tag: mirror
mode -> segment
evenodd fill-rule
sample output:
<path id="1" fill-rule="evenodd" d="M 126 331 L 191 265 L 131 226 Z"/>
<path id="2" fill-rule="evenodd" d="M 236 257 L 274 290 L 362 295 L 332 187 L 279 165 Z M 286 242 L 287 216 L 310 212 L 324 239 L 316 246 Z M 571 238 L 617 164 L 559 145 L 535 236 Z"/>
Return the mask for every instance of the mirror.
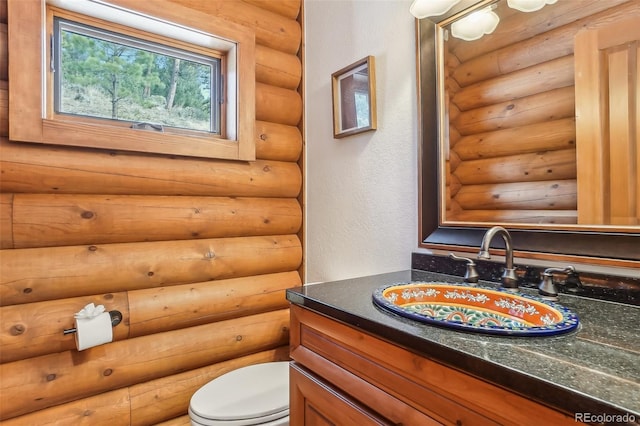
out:
<path id="1" fill-rule="evenodd" d="M 332 74 L 333 109 L 334 131 L 334 138 L 338 138 L 377 129 L 377 122 L 375 88 L 375 60 L 373 56 L 368 56 Z"/>
<path id="2" fill-rule="evenodd" d="M 523 251 L 640 260 L 640 151 L 637 120 L 638 96 L 637 35 L 632 32 L 640 17 L 637 2 L 621 0 L 608 1 L 586 0 L 579 2 L 560 0 L 534 12 L 524 12 L 509 6 L 506 0 L 462 3 L 444 17 L 419 20 L 420 103 L 422 123 L 421 194 L 421 235 L 425 244 L 468 245 L 476 247 L 486 227 L 500 224 L 512 230 L 516 248 Z M 475 39 L 473 32 L 457 37 L 452 36 L 452 25 L 480 9 L 490 11 L 498 17 L 498 23 Z M 607 61 L 598 65 L 589 53 L 599 42 L 588 47 L 588 40 L 607 38 L 615 42 Z M 607 88 L 593 86 L 593 82 L 609 81 Z M 588 32 L 583 42 L 575 35 Z"/>

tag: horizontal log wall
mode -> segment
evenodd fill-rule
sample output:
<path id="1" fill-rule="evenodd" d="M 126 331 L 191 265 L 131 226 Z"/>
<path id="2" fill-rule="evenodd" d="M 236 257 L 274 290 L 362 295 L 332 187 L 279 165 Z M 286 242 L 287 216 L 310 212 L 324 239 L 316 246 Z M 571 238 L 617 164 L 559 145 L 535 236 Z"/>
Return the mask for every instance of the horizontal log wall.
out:
<path id="1" fill-rule="evenodd" d="M 184 409 L 194 392 L 209 381 L 225 373 L 244 366 L 288 357 L 288 346 L 275 349 L 263 351 L 198 368 L 141 383 L 62 404 L 3 421 L 3 425 L 9 426 L 28 425 L 39 425 L 74 426 L 85 423 L 97 425 L 115 424 L 120 425 L 140 425 L 161 424 L 190 425 L 188 416 L 184 414 Z M 162 411 L 158 410 L 157 406 L 162 406 Z M 168 418 L 167 423 L 162 421 Z"/>
<path id="2" fill-rule="evenodd" d="M 297 233 L 301 225 L 301 210 L 298 202 L 291 198 L 254 198 L 230 197 L 114 195 L 104 196 L 77 194 L 18 194 L 6 193 L 1 195 L 3 209 L 11 209 L 13 218 L 8 227 L 0 229 L 0 239 L 4 248 L 23 248 L 139 241 L 140 235 L 147 241 L 184 240 L 195 238 L 213 238 Z"/>
<path id="3" fill-rule="evenodd" d="M 602 1 L 584 0 L 579 2 L 561 1 L 533 13 L 521 13 L 507 7 L 505 0 L 496 9 L 501 19 L 496 31 L 473 42 L 465 42 L 450 36 L 445 54 L 446 94 L 449 100 L 450 152 L 447 163 L 447 220 L 465 222 L 561 223 L 574 225 L 577 221 L 577 201 L 575 140 L 574 35 L 582 28 L 603 25 L 633 14 L 640 15 L 640 6 L 637 1 L 621 0 Z"/>
<path id="4" fill-rule="evenodd" d="M 245 26 L 256 36 L 256 162 L 218 161 L 13 142 L 8 137 L 7 0 L 0 0 L 0 250 L 0 420 L 4 425 L 151 424 L 189 425 L 187 410 L 191 395 L 207 382 L 231 370 L 250 364 L 288 359 L 288 306 L 284 290 L 300 285 L 302 208 L 298 199 L 302 186 L 300 121 L 302 117 L 302 98 L 298 91 L 303 69 L 298 55 L 302 38 L 300 22 L 301 0 L 162 0 L 165 8 L 177 3 Z M 112 343 L 77 352 L 73 335 L 63 335 L 61 331 L 74 325 L 73 314 L 91 302 L 122 312 L 124 319 L 115 329 Z"/>

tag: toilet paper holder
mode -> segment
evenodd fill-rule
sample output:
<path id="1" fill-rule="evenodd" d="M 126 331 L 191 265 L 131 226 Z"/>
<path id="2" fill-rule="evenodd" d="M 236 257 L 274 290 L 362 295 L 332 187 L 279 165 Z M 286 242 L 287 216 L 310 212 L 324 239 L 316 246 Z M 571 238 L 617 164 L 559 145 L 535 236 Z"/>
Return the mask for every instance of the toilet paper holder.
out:
<path id="1" fill-rule="evenodd" d="M 121 312 L 116 310 L 112 310 L 114 311 L 109 311 L 109 313 L 111 320 L 112 327 L 116 326 L 122 321 L 123 317 Z M 77 332 L 77 328 L 69 328 L 71 329 L 67 329 L 63 330 L 63 335 L 65 335 L 72 334 Z"/>

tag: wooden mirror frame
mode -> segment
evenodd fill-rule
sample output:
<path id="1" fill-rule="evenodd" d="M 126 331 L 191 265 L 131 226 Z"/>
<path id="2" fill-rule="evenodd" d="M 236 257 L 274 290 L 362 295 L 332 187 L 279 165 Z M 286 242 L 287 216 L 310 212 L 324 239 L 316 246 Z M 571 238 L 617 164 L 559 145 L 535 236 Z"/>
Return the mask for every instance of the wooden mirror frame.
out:
<path id="1" fill-rule="evenodd" d="M 374 56 L 368 56 L 337 71 L 332 74 L 333 123 L 334 133 L 334 138 L 341 138 L 352 135 L 377 129 L 377 115 L 375 75 L 375 60 Z M 342 79 L 357 74 L 357 71 L 362 68 L 366 69 L 367 79 L 366 84 L 363 84 L 366 88 L 368 107 L 369 108 L 368 125 L 343 128 L 342 119 L 345 113 L 349 115 L 350 120 L 354 121 L 357 119 L 356 115 L 344 110 L 345 104 L 342 94 Z"/>
<path id="2" fill-rule="evenodd" d="M 465 9 L 476 1 L 465 1 L 447 14 L 437 18 L 416 20 L 417 30 L 417 66 L 419 133 L 419 246 L 423 248 L 440 249 L 456 249 L 464 251 L 476 251 L 479 247 L 487 228 L 441 225 L 439 215 L 439 188 L 442 177 L 439 171 L 439 138 L 438 131 L 440 124 L 438 112 L 436 56 L 436 24 Z M 587 263 L 638 268 L 640 259 L 640 235 L 617 232 L 602 232 L 591 230 L 576 232 L 569 230 L 537 229 L 509 229 L 513 239 L 514 248 L 520 257 L 559 260 L 557 256 L 586 257 L 582 261 Z M 503 241 L 495 241 L 499 244 Z"/>

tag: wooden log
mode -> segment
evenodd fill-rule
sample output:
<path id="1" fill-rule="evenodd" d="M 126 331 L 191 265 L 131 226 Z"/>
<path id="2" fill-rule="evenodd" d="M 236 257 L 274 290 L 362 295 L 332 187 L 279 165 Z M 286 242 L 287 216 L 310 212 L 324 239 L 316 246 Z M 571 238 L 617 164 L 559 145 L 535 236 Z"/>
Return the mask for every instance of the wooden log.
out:
<path id="1" fill-rule="evenodd" d="M 460 114 L 460 111 L 455 104 L 451 103 L 447 103 L 447 105 L 448 119 L 449 123 L 455 123 L 455 122 Z M 457 129 L 454 130 L 457 132 Z M 451 135 L 451 130 L 450 133 Z"/>
<path id="2" fill-rule="evenodd" d="M 455 175 L 463 185 L 471 185 L 514 182 L 524 182 L 575 179 L 577 174 L 576 159 L 576 152 L 574 148 L 565 150 L 549 151 L 537 153 L 523 154 L 503 157 L 487 158 L 475 160 L 462 161 L 455 171 Z"/>
<path id="3" fill-rule="evenodd" d="M 289 309 L 261 314 L 116 342 L 88 349 L 82 352 L 68 351 L 0 365 L 0 419 L 10 418 L 45 408 L 185 371 L 229 359 L 286 345 L 288 341 Z"/>
<path id="4" fill-rule="evenodd" d="M 462 185 L 458 179 L 455 174 L 451 174 L 449 175 L 448 176 L 447 183 L 447 187 L 449 194 L 449 201 L 451 204 L 451 198 L 455 196 L 462 186 Z"/>
<path id="5" fill-rule="evenodd" d="M 447 203 L 446 210 L 446 214 L 444 219 L 442 220 L 447 221 L 451 220 L 450 218 L 450 214 L 454 215 L 458 212 L 462 210 L 462 208 L 452 199 Z"/>
<path id="6" fill-rule="evenodd" d="M 189 415 L 184 415 L 179 417 L 162 422 L 156 424 L 155 426 L 192 426 L 192 424 Z"/>
<path id="7" fill-rule="evenodd" d="M 445 90 L 452 93 L 456 93 L 460 86 L 455 77 L 454 71 L 460 67 L 460 62 L 456 57 L 445 50 L 444 54 L 445 56 L 445 61 L 444 74 L 445 78 L 444 83 Z"/>
<path id="8" fill-rule="evenodd" d="M 461 138 L 461 136 L 458 132 L 456 128 L 452 126 L 449 126 L 449 144 L 450 148 L 455 148 L 456 145 Z"/>
<path id="9" fill-rule="evenodd" d="M 0 308 L 0 315 L 3 325 L 0 335 L 0 362 L 4 363 L 69 350 L 76 349 L 75 338 L 73 334 L 63 335 L 63 330 L 74 328 L 74 314 L 90 303 L 104 306 L 107 311 L 118 310 L 123 314 L 123 321 L 117 326 L 113 328 L 113 335 L 114 341 L 126 339 L 129 335 L 129 310 L 126 292 L 120 292 L 65 299 L 46 301 L 21 305 L 4 306 Z"/>
<path id="10" fill-rule="evenodd" d="M 0 80 L 0 138 L 4 138 L 8 137 L 9 131 L 9 106 L 8 85 L 7 81 Z"/>
<path id="11" fill-rule="evenodd" d="M 198 389 L 210 381 L 230 371 L 249 365 L 267 362 L 280 361 L 287 361 L 289 357 L 287 345 L 279 348 L 245 356 L 221 362 L 205 367 L 135 385 L 129 388 L 131 400 L 131 426 L 148 425 L 170 420 L 186 413 L 192 396 Z"/>
<path id="12" fill-rule="evenodd" d="M 479 185 L 465 185 L 458 192 L 455 199 L 464 210 L 481 210 L 494 209 L 498 210 L 511 209 L 538 210 L 576 210 L 577 203 L 576 190 L 576 180 L 566 180 L 564 181 L 547 181 L 520 183 L 485 184 Z"/>
<path id="13" fill-rule="evenodd" d="M 104 393 L 48 408 L 3 421 L 3 426 L 36 425 L 76 426 L 88 421 L 94 424 L 114 424 L 133 425 L 156 424 L 160 421 L 186 414 L 191 397 L 201 386 L 227 372 L 248 365 L 267 362 L 288 360 L 288 346 L 283 346 L 276 349 L 264 351 L 181 373 L 134 385 L 130 387 Z"/>
<path id="14" fill-rule="evenodd" d="M 256 83 L 256 120 L 258 120 L 294 126 L 298 124 L 302 116 L 302 100 L 300 94 L 294 90 L 284 89 L 274 86 L 261 83 Z"/>
<path id="15" fill-rule="evenodd" d="M 460 165 L 461 161 L 456 152 L 454 151 L 450 151 L 448 164 L 450 173 L 454 173 L 458 167 Z"/>
<path id="16" fill-rule="evenodd" d="M 0 169 L 4 175 L 0 182 L 0 192 L 89 194 L 160 195 L 226 196 L 251 197 L 296 197 L 300 192 L 302 179 L 299 167 L 294 163 L 262 160 L 251 162 L 208 160 L 112 152 L 106 151 L 15 143 L 0 137 Z"/>
<path id="17" fill-rule="evenodd" d="M 470 135 L 460 138 L 453 147 L 457 155 L 463 160 L 468 160 L 493 157 L 514 155 L 562 149 L 575 149 L 576 131 L 574 118 L 567 118 L 532 125 Z"/>
<path id="18" fill-rule="evenodd" d="M 444 94 L 444 105 L 445 105 L 452 109 L 455 104 L 451 102 L 452 97 L 454 97 L 457 92 L 460 88 L 455 82 L 454 80 L 448 80 L 454 83 L 452 84 L 446 83 Z M 456 116 L 449 111 L 450 117 L 449 115 L 449 120 L 452 119 L 451 115 Z"/>
<path id="19" fill-rule="evenodd" d="M 565 87 L 574 87 L 574 59 L 571 55 L 556 59 L 489 80 L 479 82 L 458 90 L 452 100 L 459 110 L 464 111 L 513 100 Z"/>
<path id="20" fill-rule="evenodd" d="M 551 5 L 547 5 L 535 13 L 520 13 L 514 10 L 510 10 L 505 2 L 499 3 L 498 15 L 503 16 L 503 9 L 506 14 L 494 32 L 484 36 L 476 42 L 460 42 L 454 38 L 455 44 L 452 50 L 462 63 L 472 58 L 530 38 L 542 33 L 552 30 L 626 2 L 634 2 L 634 0 L 608 0 L 606 1 L 562 1 Z"/>
<path id="21" fill-rule="evenodd" d="M 74 327 L 73 314 L 89 303 L 103 304 L 107 311 L 118 310 L 123 314 L 123 322 L 114 328 L 114 341 L 203 324 L 274 310 L 284 309 L 288 306 L 284 293 L 285 289 L 301 285 L 298 273 L 294 271 L 281 273 L 160 288 L 56 300 L 1 307 L 0 312 L 4 327 L 0 333 L 0 363 L 8 362 L 75 349 L 74 335 L 63 335 L 62 330 Z"/>
<path id="22" fill-rule="evenodd" d="M 302 0 L 276 0 L 278 1 L 270 0 L 243 0 L 246 2 L 253 5 L 270 11 L 294 20 L 298 17 L 301 7 Z"/>
<path id="23" fill-rule="evenodd" d="M 103 425 L 126 425 L 131 424 L 131 409 L 129 389 L 123 388 L 60 405 L 46 409 L 32 412 L 21 416 L 3 420 L 3 426 L 22 426 L 29 425 L 48 426 L 75 426 L 84 424 Z"/>
<path id="24" fill-rule="evenodd" d="M 257 44 L 265 46 L 291 54 L 297 53 L 301 43 L 301 27 L 297 21 L 248 3 L 243 1 L 212 0 L 204 2 L 200 0 L 168 0 L 202 12 L 216 16 L 254 30 Z"/>
<path id="25" fill-rule="evenodd" d="M 300 130 L 296 127 L 262 121 L 256 121 L 256 157 L 260 160 L 267 160 L 297 162 L 302 152 L 302 136 Z"/>
<path id="26" fill-rule="evenodd" d="M 300 265 L 302 258 L 301 242 L 296 235 L 285 235 L 157 242 L 3 250 L 0 257 L 0 304 L 5 305 L 16 304 L 146 288 L 182 283 L 199 282 L 296 270 Z"/>
<path id="27" fill-rule="evenodd" d="M 291 198 L 182 197 L 154 196 L 122 196 L 54 194 L 16 194 L 13 198 L 13 224 L 6 229 L 0 229 L 0 240 L 10 240 L 13 234 L 13 248 L 24 248 L 148 241 L 179 240 L 244 236 L 294 234 L 301 228 L 302 213 L 298 200 Z"/>
<path id="28" fill-rule="evenodd" d="M 447 220 L 463 222 L 482 222 L 537 224 L 577 224 L 577 210 L 459 210 L 447 216 Z"/>
<path id="29" fill-rule="evenodd" d="M 470 85 L 491 80 L 510 73 L 503 70 L 501 60 L 503 51 L 500 50 L 475 58 L 460 65 L 453 73 L 455 79 L 461 87 L 467 87 Z M 571 56 L 573 52 L 573 46 L 559 43 L 544 34 L 533 39 L 519 43 L 504 49 L 507 51 L 523 57 L 523 62 L 532 67 L 543 63 L 544 56 L 538 55 L 532 55 L 530 51 L 523 46 L 524 43 L 532 44 L 531 49 L 536 49 L 540 46 L 545 46 L 550 45 L 552 49 L 543 51 L 550 58 L 547 60 L 554 60 L 560 57 L 567 56 Z M 515 64 L 510 68 L 510 72 L 515 72 L 527 68 L 520 62 Z"/>
<path id="30" fill-rule="evenodd" d="M 448 49 L 443 50 L 444 58 L 445 70 L 444 68 L 445 76 L 447 82 L 451 76 L 451 70 L 457 68 L 461 64 L 459 59 Z"/>
<path id="31" fill-rule="evenodd" d="M 296 271 L 183 285 L 131 291 L 128 296 L 130 311 L 130 336 L 134 337 L 182 328 L 249 315 L 272 310 L 285 309 L 288 305 L 285 295 L 285 289 L 301 285 L 300 276 Z"/>
<path id="32" fill-rule="evenodd" d="M 574 38 L 577 32 L 584 27 L 595 28 L 631 15 L 640 13 L 640 7 L 637 2 L 627 2 L 593 15 L 588 16 L 536 36 L 474 58 L 457 66 L 453 72 L 453 78 L 463 87 L 481 81 L 486 80 L 568 55 L 572 55 L 574 50 Z"/>
<path id="33" fill-rule="evenodd" d="M 256 81 L 262 83 L 286 89 L 295 90 L 299 85 L 301 81 L 302 71 L 301 61 L 297 56 L 266 47 L 257 45 L 255 50 L 256 70 Z"/>
<path id="34" fill-rule="evenodd" d="M 13 233 L 12 228 L 13 210 L 13 194 L 0 194 L 0 249 L 13 248 Z"/>
<path id="35" fill-rule="evenodd" d="M 571 86 L 511 101 L 472 110 L 460 113 L 453 123 L 458 131 L 462 136 L 508 128 L 518 127 L 560 119 L 575 117 L 575 106 L 574 87 Z"/>

